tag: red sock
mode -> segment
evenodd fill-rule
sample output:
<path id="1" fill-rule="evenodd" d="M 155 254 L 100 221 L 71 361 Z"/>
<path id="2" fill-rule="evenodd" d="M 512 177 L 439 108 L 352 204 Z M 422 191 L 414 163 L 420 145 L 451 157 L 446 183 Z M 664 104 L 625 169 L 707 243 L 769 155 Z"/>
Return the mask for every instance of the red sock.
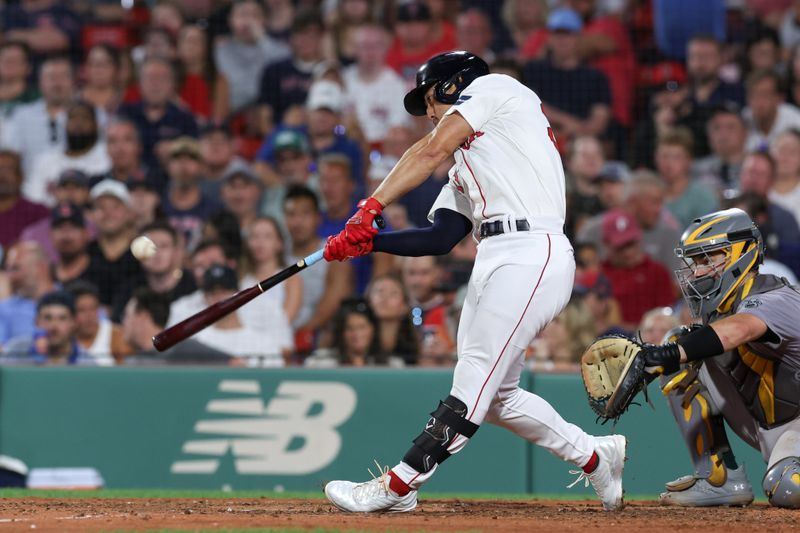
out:
<path id="1" fill-rule="evenodd" d="M 389 471 L 389 488 L 400 497 L 407 495 L 411 490 L 409 486 L 398 477 L 396 475 L 393 471 Z"/>
<path id="2" fill-rule="evenodd" d="M 597 467 L 599 463 L 599 458 L 596 452 L 594 452 L 589 460 L 583 467 L 583 471 L 588 474 L 592 473 Z"/>

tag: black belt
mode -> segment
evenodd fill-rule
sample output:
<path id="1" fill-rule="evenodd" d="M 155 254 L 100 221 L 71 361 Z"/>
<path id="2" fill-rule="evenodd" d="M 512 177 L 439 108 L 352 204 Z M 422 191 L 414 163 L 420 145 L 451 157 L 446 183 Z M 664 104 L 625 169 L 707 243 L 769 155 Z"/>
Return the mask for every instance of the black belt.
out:
<path id="1" fill-rule="evenodd" d="M 506 220 L 497 220 L 495 221 L 489 221 L 483 222 L 480 226 L 480 237 L 482 238 L 489 237 L 505 233 L 507 232 L 506 227 Z M 515 221 L 516 231 L 530 231 L 530 223 L 525 219 L 519 219 Z"/>

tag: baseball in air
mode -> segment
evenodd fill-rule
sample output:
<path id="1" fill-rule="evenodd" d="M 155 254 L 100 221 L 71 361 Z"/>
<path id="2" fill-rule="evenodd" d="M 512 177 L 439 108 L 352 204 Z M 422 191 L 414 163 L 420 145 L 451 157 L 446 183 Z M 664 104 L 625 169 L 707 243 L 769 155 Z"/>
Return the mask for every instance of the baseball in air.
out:
<path id="1" fill-rule="evenodd" d="M 130 248 L 132 253 L 137 260 L 142 261 L 151 257 L 155 254 L 157 248 L 153 241 L 144 235 L 136 237 L 132 242 Z"/>

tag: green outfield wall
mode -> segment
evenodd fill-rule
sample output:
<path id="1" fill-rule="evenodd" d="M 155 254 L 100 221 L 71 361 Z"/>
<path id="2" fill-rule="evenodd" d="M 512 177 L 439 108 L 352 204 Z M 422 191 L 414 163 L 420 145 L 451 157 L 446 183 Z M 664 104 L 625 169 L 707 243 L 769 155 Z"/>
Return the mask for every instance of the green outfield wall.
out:
<path id="1" fill-rule="evenodd" d="M 111 488 L 317 490 L 330 478 L 368 479 L 367 466 L 376 471 L 372 459 L 391 466 L 402 456 L 433 410 L 449 391 L 452 371 L 363 369 L 358 370 L 131 368 L 0 368 L 0 453 L 20 458 L 30 467 L 95 467 Z M 426 488 L 432 492 L 588 494 L 591 489 L 565 487 L 573 479 L 568 465 L 504 430 L 487 425 L 482 427 L 464 451 L 446 462 Z M 657 410 L 637 406 L 614 429 L 630 439 L 625 481 L 628 494 L 649 495 L 658 493 L 666 480 L 691 471 L 687 454 L 661 395 L 653 386 L 650 392 Z M 596 424 L 578 375 L 523 375 L 522 386 L 546 398 L 570 421 L 597 435 L 612 433 L 612 424 Z M 759 454 L 733 437 L 734 451 L 746 465 L 754 487 L 759 487 L 765 466 Z"/>

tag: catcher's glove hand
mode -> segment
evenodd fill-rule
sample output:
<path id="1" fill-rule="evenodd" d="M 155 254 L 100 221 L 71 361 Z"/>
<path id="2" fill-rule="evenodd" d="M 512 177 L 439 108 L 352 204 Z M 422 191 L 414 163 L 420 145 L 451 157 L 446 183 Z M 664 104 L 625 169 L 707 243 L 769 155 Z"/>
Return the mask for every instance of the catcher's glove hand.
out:
<path id="1" fill-rule="evenodd" d="M 647 345 L 630 338 L 618 335 L 611 335 L 598 338 L 587 348 L 581 359 L 581 372 L 591 408 L 603 419 L 618 419 L 628 408 L 639 391 L 645 390 L 649 382 L 658 375 L 664 373 L 669 374 L 678 370 L 680 355 L 676 344 L 668 344 L 659 346 Z"/>

